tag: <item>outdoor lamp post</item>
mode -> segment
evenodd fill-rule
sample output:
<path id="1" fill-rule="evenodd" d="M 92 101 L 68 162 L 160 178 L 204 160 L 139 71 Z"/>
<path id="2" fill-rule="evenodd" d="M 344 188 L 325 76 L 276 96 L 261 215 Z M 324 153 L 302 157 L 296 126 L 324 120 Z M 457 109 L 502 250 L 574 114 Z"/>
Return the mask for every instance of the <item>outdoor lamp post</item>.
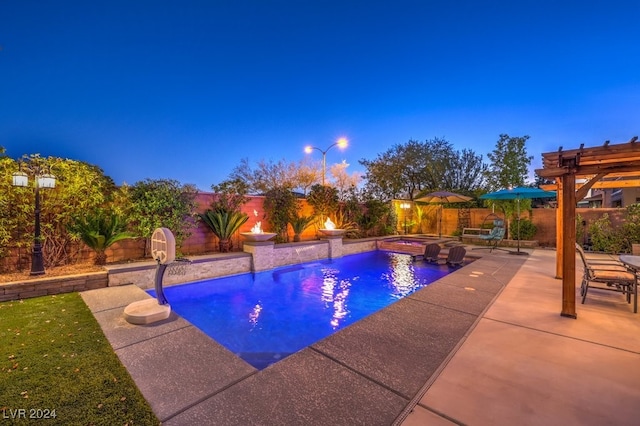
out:
<path id="1" fill-rule="evenodd" d="M 42 251 L 40 221 L 40 199 L 39 188 L 54 188 L 56 181 L 55 176 L 45 173 L 41 173 L 41 169 L 37 168 L 33 170 L 35 191 L 35 218 L 34 241 L 32 257 L 32 262 L 30 275 L 43 275 L 45 272 Z M 27 187 L 29 184 L 28 175 L 21 171 L 13 173 L 13 186 L 22 187 Z"/>
<path id="2" fill-rule="evenodd" d="M 407 215 L 408 209 L 412 208 L 411 207 L 411 204 L 407 202 L 404 202 L 400 204 L 400 208 L 403 210 L 404 222 L 404 233 L 406 236 L 408 232 L 407 229 Z"/>
<path id="3" fill-rule="evenodd" d="M 320 151 L 323 156 L 322 183 L 323 187 L 325 184 L 326 168 L 326 154 L 332 147 L 337 146 L 340 148 L 345 148 L 348 144 L 348 140 L 342 136 L 341 138 L 324 150 L 314 146 L 306 146 L 304 150 L 309 155 L 314 149 Z"/>

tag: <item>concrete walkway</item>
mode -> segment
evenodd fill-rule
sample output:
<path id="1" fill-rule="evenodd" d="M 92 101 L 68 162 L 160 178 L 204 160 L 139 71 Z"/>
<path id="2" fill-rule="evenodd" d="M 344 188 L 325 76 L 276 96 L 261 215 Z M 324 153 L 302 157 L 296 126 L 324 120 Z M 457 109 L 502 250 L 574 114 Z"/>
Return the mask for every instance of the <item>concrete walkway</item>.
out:
<path id="1" fill-rule="evenodd" d="M 552 277 L 555 270 L 555 251 L 536 250 L 528 257 L 479 250 L 482 258 L 383 310 L 259 372 L 175 314 L 165 322 L 149 326 L 131 326 L 121 316 L 126 305 L 149 296 L 135 286 L 114 287 L 81 293 L 115 350 L 158 417 L 167 425 L 213 424 L 236 425 L 320 425 L 541 424 L 619 425 L 640 423 L 640 321 L 619 293 L 591 294 L 585 305 L 579 305 L 578 320 L 560 317 L 561 283 Z"/>
<path id="2" fill-rule="evenodd" d="M 561 317 L 561 281 L 553 278 L 555 271 L 555 251 L 536 250 L 484 315 L 468 338 L 433 383 L 427 389 L 412 413 L 402 422 L 402 426 L 452 424 L 490 425 L 640 425 L 640 314 L 633 314 L 632 308 L 619 293 L 591 290 L 583 306 L 577 295 L 577 320 Z"/>

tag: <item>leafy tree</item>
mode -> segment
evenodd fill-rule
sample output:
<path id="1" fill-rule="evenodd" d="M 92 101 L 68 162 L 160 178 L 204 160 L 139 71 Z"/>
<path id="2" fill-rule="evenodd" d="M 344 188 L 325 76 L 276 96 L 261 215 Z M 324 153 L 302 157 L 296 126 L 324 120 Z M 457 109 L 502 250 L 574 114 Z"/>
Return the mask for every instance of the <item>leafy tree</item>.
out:
<path id="1" fill-rule="evenodd" d="M 23 155 L 19 162 L 6 158 L 1 161 L 2 186 L 6 186 L 6 200 L 9 209 L 0 213 L 4 221 L 4 228 L 11 233 L 10 245 L 25 253 L 29 253 L 33 243 L 35 207 L 34 197 L 35 173 L 52 173 L 56 179 L 56 188 L 40 189 L 41 231 L 41 241 L 43 248 L 43 257 L 45 266 L 56 266 L 73 262 L 79 252 L 79 245 L 74 243 L 73 239 L 66 226 L 74 216 L 108 204 L 116 189 L 112 179 L 106 176 L 99 167 L 78 161 L 53 157 L 44 158 L 37 154 Z M 11 187 L 11 174 L 19 169 L 28 173 L 30 185 L 26 187 Z"/>
<path id="2" fill-rule="evenodd" d="M 345 162 L 335 164 L 330 167 L 330 174 L 333 178 L 334 185 L 338 191 L 338 198 L 343 201 L 346 200 L 350 192 L 359 185 L 362 179 L 361 173 L 357 171 L 350 175 L 347 171 L 349 164 Z"/>
<path id="3" fill-rule="evenodd" d="M 329 186 L 325 186 L 317 184 L 312 187 L 308 196 L 307 199 L 308 204 L 312 206 L 315 215 L 319 217 L 320 222 L 324 224 L 325 218 L 336 212 L 338 208 L 339 204 L 337 189 Z"/>
<path id="4" fill-rule="evenodd" d="M 217 198 L 211 203 L 211 210 L 220 210 L 230 212 L 239 212 L 241 208 L 248 200 L 247 196 L 249 189 L 247 182 L 239 178 L 229 179 L 217 185 L 212 185 L 211 187 Z"/>
<path id="5" fill-rule="evenodd" d="M 493 191 L 510 187 L 516 187 L 524 185 L 533 156 L 527 155 L 526 142 L 530 136 L 516 137 L 511 137 L 506 134 L 501 134 L 493 151 L 487 155 L 491 162 L 486 173 L 487 182 L 489 191 Z"/>
<path id="6" fill-rule="evenodd" d="M 251 191 L 256 193 L 263 194 L 273 189 L 282 188 L 294 189 L 297 185 L 296 179 L 297 167 L 294 163 L 290 163 L 284 160 L 280 160 L 277 162 L 260 160 L 255 169 L 251 167 L 247 158 L 242 160 L 240 165 L 235 168 L 230 175 L 230 179 L 235 180 L 239 179 L 246 182 Z"/>
<path id="7" fill-rule="evenodd" d="M 486 173 L 488 189 L 491 191 L 512 187 L 523 186 L 528 173 L 528 169 L 533 157 L 527 155 L 526 146 L 526 142 L 530 136 L 516 137 L 511 137 L 506 134 L 501 134 L 493 151 L 487 155 L 491 162 Z M 517 211 L 516 201 L 504 200 L 506 201 L 494 202 L 505 214 L 508 224 L 507 229 L 511 229 L 509 225 L 515 218 Z M 520 211 L 530 209 L 531 205 L 531 200 L 520 200 Z"/>
<path id="8" fill-rule="evenodd" d="M 366 169 L 366 192 L 378 199 L 386 200 L 401 198 L 413 199 L 416 195 L 437 190 L 446 190 L 470 194 L 484 185 L 484 173 L 486 166 L 482 161 L 482 157 L 469 150 L 455 151 L 449 142 L 439 137 L 425 142 L 411 141 L 403 145 L 396 145 L 374 160 L 359 160 Z"/>
<path id="9" fill-rule="evenodd" d="M 90 248 L 96 253 L 94 263 L 97 265 L 105 265 L 107 258 L 106 251 L 110 246 L 119 241 L 126 239 L 134 238 L 135 234 L 127 231 L 127 224 L 117 213 L 105 211 L 101 209 L 97 209 L 81 216 L 76 216 L 71 223 L 67 225 L 68 230 L 75 236 L 79 238 Z"/>
<path id="10" fill-rule="evenodd" d="M 184 240 L 190 236 L 198 217 L 196 210 L 197 206 L 195 200 L 197 193 L 195 186 L 188 184 L 183 185 L 174 180 L 162 179 L 156 180 L 146 179 L 135 184 L 129 189 L 132 206 L 131 211 L 131 219 L 137 233 L 146 238 L 145 256 L 148 252 L 149 240 L 154 230 L 159 227 L 165 227 L 171 230 L 175 237 L 178 249 Z"/>
<path id="11" fill-rule="evenodd" d="M 299 207 L 299 201 L 295 196 L 291 190 L 285 187 L 280 187 L 269 190 L 265 195 L 264 207 L 267 218 L 274 232 L 278 233 L 276 240 L 280 242 L 289 242 L 288 229 L 288 224 L 296 218 Z"/>
<path id="12" fill-rule="evenodd" d="M 460 151 L 452 150 L 445 158 L 444 164 L 446 168 L 442 175 L 440 189 L 460 193 L 466 195 L 471 195 L 478 192 L 486 186 L 486 173 L 488 169 L 488 165 L 483 162 L 483 156 L 477 154 L 473 151 L 469 149 L 464 149 Z"/>
<path id="13" fill-rule="evenodd" d="M 427 178 L 425 173 L 429 156 L 425 144 L 411 140 L 403 145 L 397 144 L 373 160 L 362 159 L 358 162 L 366 168 L 365 177 L 367 191 L 377 198 L 387 200 L 395 198 L 411 197 L 416 192 L 421 190 Z"/>
<path id="14" fill-rule="evenodd" d="M 313 166 L 307 159 L 304 159 L 299 162 L 298 168 L 296 182 L 297 180 L 297 187 L 302 190 L 303 196 L 306 197 L 308 191 L 312 186 L 320 181 L 321 177 L 321 170 L 317 167 Z"/>
<path id="15" fill-rule="evenodd" d="M 392 208 L 390 203 L 371 198 L 364 202 L 365 211 L 358 221 L 358 224 L 365 234 L 365 236 L 380 236 L 395 234 L 395 226 L 397 219 Z"/>
<path id="16" fill-rule="evenodd" d="M 286 188 L 290 190 L 300 190 L 306 195 L 307 190 L 319 179 L 320 174 L 319 169 L 312 164 L 305 158 L 298 163 L 288 162 L 284 159 L 277 162 L 261 160 L 257 164 L 255 168 L 251 166 L 248 159 L 244 158 L 239 165 L 234 168 L 229 178 L 232 180 L 241 180 L 245 182 L 250 192 L 260 194 L 264 194 L 273 189 L 282 188 Z"/>

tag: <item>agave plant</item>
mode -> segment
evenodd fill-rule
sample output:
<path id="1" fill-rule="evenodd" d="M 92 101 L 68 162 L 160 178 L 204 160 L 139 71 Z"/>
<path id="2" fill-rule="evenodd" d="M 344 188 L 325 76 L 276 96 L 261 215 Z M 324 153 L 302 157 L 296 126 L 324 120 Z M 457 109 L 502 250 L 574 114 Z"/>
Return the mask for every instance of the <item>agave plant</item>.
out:
<path id="1" fill-rule="evenodd" d="M 229 211 L 221 209 L 216 210 L 208 210 L 204 213 L 200 215 L 201 219 L 206 223 L 219 240 L 219 248 L 220 252 L 229 252 L 232 248 L 232 242 L 231 238 L 248 219 L 248 215 L 244 213 L 236 211 Z"/>
<path id="2" fill-rule="evenodd" d="M 135 234 L 127 231 L 126 224 L 118 214 L 101 210 L 95 210 L 84 216 L 79 216 L 74 218 L 72 223 L 66 226 L 70 233 L 78 237 L 90 248 L 96 253 L 94 263 L 97 265 L 105 265 L 107 259 L 106 250 L 115 243 L 121 240 L 134 238 Z"/>
<path id="3" fill-rule="evenodd" d="M 294 232 L 294 237 L 293 242 L 300 242 L 300 236 L 304 231 L 307 228 L 314 222 L 315 218 L 314 216 L 295 216 L 290 222 Z"/>

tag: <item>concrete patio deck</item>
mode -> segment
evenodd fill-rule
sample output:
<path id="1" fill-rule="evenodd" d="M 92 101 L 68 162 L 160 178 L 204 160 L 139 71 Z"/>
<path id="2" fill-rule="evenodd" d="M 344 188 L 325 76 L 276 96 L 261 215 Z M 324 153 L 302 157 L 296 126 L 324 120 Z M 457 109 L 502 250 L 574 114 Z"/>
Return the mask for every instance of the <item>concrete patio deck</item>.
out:
<path id="1" fill-rule="evenodd" d="M 590 291 L 586 304 L 578 306 L 578 320 L 561 317 L 561 282 L 555 279 L 555 252 L 537 249 L 528 256 L 514 256 L 501 252 L 476 251 L 482 258 L 381 311 L 259 372 L 184 320 L 172 314 L 170 320 L 150 326 L 133 326 L 125 322 L 121 313 L 129 303 L 149 296 L 134 285 L 86 291 L 82 294 L 113 347 L 163 424 L 278 425 L 449 425 L 453 424 L 490 425 L 512 424 L 539 425 L 631 425 L 640 424 L 640 314 L 635 314 L 619 293 Z"/>

